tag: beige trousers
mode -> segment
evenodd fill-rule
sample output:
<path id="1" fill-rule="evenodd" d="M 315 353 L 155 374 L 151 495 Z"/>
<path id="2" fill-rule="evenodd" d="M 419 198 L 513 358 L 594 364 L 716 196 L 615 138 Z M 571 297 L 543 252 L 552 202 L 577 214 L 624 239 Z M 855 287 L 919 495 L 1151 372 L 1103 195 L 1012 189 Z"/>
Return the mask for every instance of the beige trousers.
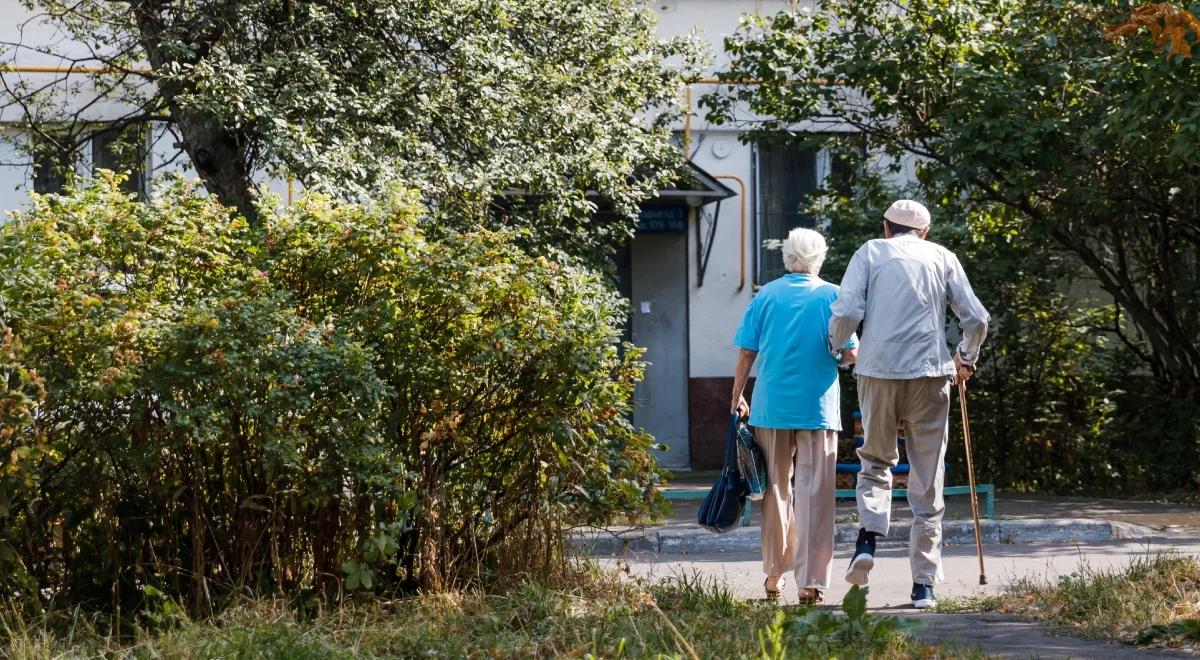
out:
<path id="1" fill-rule="evenodd" d="M 944 463 L 947 442 L 950 380 L 947 376 L 898 380 L 858 376 L 858 390 L 865 434 L 864 445 L 857 451 L 863 465 L 858 477 L 856 492 L 860 524 L 866 530 L 887 536 L 890 525 L 892 475 L 889 468 L 896 465 L 899 459 L 896 440 L 898 426 L 903 424 L 906 440 L 906 451 L 910 469 L 907 488 L 907 498 L 914 517 L 910 533 L 910 563 L 914 583 L 934 584 L 942 579 L 941 556 L 942 538 Z"/>
<path id="2" fill-rule="evenodd" d="M 831 582 L 836 504 L 835 495 L 836 432 L 828 430 L 806 430 L 755 428 L 756 438 L 766 458 L 768 473 L 767 491 L 762 500 L 761 542 L 764 572 L 769 575 L 780 575 L 792 570 L 798 587 L 827 589 Z"/>

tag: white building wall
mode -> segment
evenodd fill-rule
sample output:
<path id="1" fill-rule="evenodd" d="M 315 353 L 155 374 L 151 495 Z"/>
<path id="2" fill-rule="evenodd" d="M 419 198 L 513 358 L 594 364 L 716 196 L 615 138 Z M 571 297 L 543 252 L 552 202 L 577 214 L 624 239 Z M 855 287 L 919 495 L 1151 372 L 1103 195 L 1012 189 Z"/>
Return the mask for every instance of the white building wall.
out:
<path id="1" fill-rule="evenodd" d="M 739 131 L 734 127 L 709 125 L 698 103 L 703 96 L 719 89 L 715 84 L 697 84 L 692 87 L 691 157 L 698 166 L 714 175 L 740 195 L 723 201 L 703 284 L 698 284 L 696 234 L 705 224 L 694 222 L 689 231 L 689 362 L 691 378 L 732 377 L 736 352 L 731 343 L 741 316 L 753 296 L 756 230 L 754 212 L 753 149 L 738 139 Z M 729 58 L 723 47 L 724 39 L 734 33 L 745 15 L 753 13 L 768 15 L 811 3 L 786 0 L 662 0 L 654 4 L 660 19 L 659 33 L 664 36 L 680 36 L 694 33 L 709 46 L 712 62 L 702 76 L 709 77 L 728 68 Z M 705 208 L 710 214 L 715 208 L 711 205 Z"/>
<path id="2" fill-rule="evenodd" d="M 690 227 L 688 280 L 689 284 L 690 376 L 696 378 L 732 376 L 736 352 L 731 343 L 742 314 L 753 296 L 754 280 L 755 239 L 752 167 L 752 148 L 738 141 L 736 131 L 702 131 L 693 137 L 694 160 L 698 166 L 712 174 L 740 194 L 722 202 L 707 267 L 702 285 L 698 281 L 699 255 L 696 242 L 696 232 L 705 230 L 703 221 Z M 714 204 L 704 209 L 710 214 L 717 212 Z"/>
<path id="3" fill-rule="evenodd" d="M 12 140 L 16 137 L 11 130 L 0 130 L 0 211 L 9 211 L 24 208 L 28 202 L 28 196 L 26 191 L 32 184 L 31 168 L 20 163 L 26 159 L 20 154 Z M 0 223 L 6 219 L 7 213 L 0 216 Z"/>

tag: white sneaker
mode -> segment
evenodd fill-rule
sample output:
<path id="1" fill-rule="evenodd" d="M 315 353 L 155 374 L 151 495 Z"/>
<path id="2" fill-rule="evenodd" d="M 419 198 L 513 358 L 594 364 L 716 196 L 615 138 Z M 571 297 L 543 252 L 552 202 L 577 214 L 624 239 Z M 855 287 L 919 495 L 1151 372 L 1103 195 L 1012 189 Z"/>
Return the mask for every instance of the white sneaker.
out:
<path id="1" fill-rule="evenodd" d="M 854 585 L 864 586 L 868 584 L 869 572 L 874 568 L 874 555 L 864 552 L 855 555 L 852 559 L 845 576 L 847 582 Z"/>

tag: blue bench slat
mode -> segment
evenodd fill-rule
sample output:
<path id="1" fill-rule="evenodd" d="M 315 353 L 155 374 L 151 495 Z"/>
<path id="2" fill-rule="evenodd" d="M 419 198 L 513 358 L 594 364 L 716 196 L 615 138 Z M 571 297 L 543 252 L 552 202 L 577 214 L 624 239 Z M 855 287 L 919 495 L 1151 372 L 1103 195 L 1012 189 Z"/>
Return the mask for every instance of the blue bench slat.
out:
<path id="1" fill-rule="evenodd" d="M 995 519 L 995 490 L 993 484 L 978 484 L 975 489 L 977 494 L 982 495 L 984 500 L 983 514 L 986 518 Z M 700 490 L 674 490 L 667 488 L 661 492 L 667 500 L 702 500 L 708 495 L 708 489 Z M 943 495 L 966 495 L 970 493 L 970 487 L 966 485 L 959 486 L 944 486 Z M 856 499 L 856 491 L 852 489 L 835 489 L 835 497 L 839 499 Z M 752 502 L 747 502 L 742 519 L 742 526 L 748 526 Z M 892 496 L 897 497 L 907 497 L 907 489 L 892 489 Z"/>

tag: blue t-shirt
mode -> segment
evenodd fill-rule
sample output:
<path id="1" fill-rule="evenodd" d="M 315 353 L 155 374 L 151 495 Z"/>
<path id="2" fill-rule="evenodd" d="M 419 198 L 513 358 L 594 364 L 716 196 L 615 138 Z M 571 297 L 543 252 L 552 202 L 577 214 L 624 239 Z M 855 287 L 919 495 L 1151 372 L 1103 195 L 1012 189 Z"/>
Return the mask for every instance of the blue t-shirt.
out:
<path id="1" fill-rule="evenodd" d="M 828 326 L 831 315 L 830 306 L 837 299 L 839 287 L 810 274 L 789 273 L 763 286 L 748 307 L 734 339 L 734 345 L 758 353 L 758 376 L 754 387 L 750 421 L 753 426 L 782 429 L 841 430 L 840 399 L 837 362 L 827 349 Z M 844 348 L 857 348 L 857 340 L 853 335 Z"/>

